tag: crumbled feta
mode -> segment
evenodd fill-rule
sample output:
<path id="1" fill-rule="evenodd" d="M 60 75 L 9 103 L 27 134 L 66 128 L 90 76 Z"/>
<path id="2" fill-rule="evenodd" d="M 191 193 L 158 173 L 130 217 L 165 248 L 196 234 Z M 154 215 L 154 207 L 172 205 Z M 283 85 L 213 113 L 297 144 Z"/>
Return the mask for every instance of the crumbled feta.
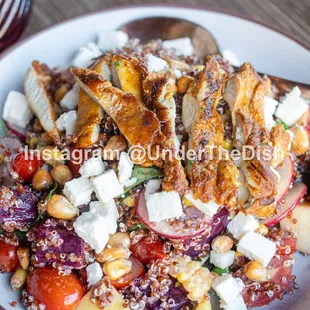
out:
<path id="1" fill-rule="evenodd" d="M 24 128 L 27 126 L 33 115 L 33 114 L 29 106 L 25 95 L 19 92 L 15 91 L 10 91 L 4 104 L 3 113 L 3 119 L 10 124 L 15 125 L 19 127 Z"/>
<path id="2" fill-rule="evenodd" d="M 72 110 L 76 109 L 78 104 L 79 98 L 79 94 L 80 88 L 78 84 L 76 83 L 73 87 L 63 98 L 60 102 L 60 106 L 68 110 Z"/>
<path id="3" fill-rule="evenodd" d="M 101 158 L 95 157 L 93 157 L 85 161 L 79 170 L 79 174 L 80 173 L 82 177 L 89 177 L 96 176 L 102 174 L 105 170 L 105 166 Z"/>
<path id="4" fill-rule="evenodd" d="M 279 105 L 276 111 L 275 115 L 288 126 L 290 127 L 294 125 L 309 108 L 309 104 L 301 97 L 301 92 L 299 88 L 298 87 L 294 87 L 292 91 L 285 96 L 283 100 Z"/>
<path id="5" fill-rule="evenodd" d="M 154 179 L 149 181 L 148 182 L 145 186 L 145 196 L 146 200 L 147 198 L 150 194 L 153 194 L 157 192 L 160 188 L 162 181 L 158 179 Z"/>
<path id="6" fill-rule="evenodd" d="M 91 195 L 93 191 L 92 185 L 91 184 L 88 178 L 81 177 L 72 180 L 66 183 L 64 187 L 63 192 L 68 199 L 70 200 L 73 205 L 78 206 L 84 205 L 89 203 L 91 199 Z"/>
<path id="7" fill-rule="evenodd" d="M 182 72 L 180 70 L 176 69 L 174 69 L 174 73 L 177 79 L 181 78 L 182 76 Z"/>
<path id="8" fill-rule="evenodd" d="M 246 310 L 248 309 L 246 305 L 242 296 L 240 294 L 236 299 L 232 301 L 227 304 L 225 303 L 221 303 L 221 307 L 225 309 L 226 310 Z"/>
<path id="9" fill-rule="evenodd" d="M 123 152 L 120 155 L 120 157 L 118 167 L 119 179 L 120 183 L 124 184 L 130 179 L 134 165 L 130 159 L 130 158 L 128 154 L 129 153 Z"/>
<path id="10" fill-rule="evenodd" d="M 107 171 L 102 174 L 91 179 L 91 182 L 95 190 L 98 199 L 104 202 L 108 201 L 122 194 L 123 194 L 124 190 L 123 186 L 119 181 L 115 172 L 112 169 Z"/>
<path id="11" fill-rule="evenodd" d="M 264 106 L 264 113 L 265 125 L 268 130 L 271 130 L 272 127 L 276 125 L 276 123 L 273 117 L 274 114 L 279 103 L 278 102 L 278 101 L 270 97 L 266 96 L 265 95 L 263 104 Z"/>
<path id="12" fill-rule="evenodd" d="M 251 260 L 254 260 L 260 263 L 266 267 L 275 254 L 276 252 L 276 244 L 263 236 L 257 233 L 249 232 L 238 242 L 237 250 Z"/>
<path id="13" fill-rule="evenodd" d="M 224 253 L 217 253 L 213 250 L 211 250 L 210 255 L 210 262 L 214 265 L 223 269 L 224 269 L 232 265 L 234 261 L 235 255 L 235 251 L 233 251 L 231 250 Z"/>
<path id="14" fill-rule="evenodd" d="M 232 234 L 235 239 L 239 239 L 246 233 L 255 231 L 259 226 L 259 224 L 257 220 L 251 215 L 245 215 L 243 212 L 239 212 L 229 223 L 227 227 L 228 231 Z"/>
<path id="15" fill-rule="evenodd" d="M 95 285 L 96 284 L 102 279 L 103 275 L 103 271 L 99 263 L 98 262 L 94 262 L 86 267 L 87 279 L 88 285 L 91 286 Z"/>
<path id="16" fill-rule="evenodd" d="M 213 201 L 213 200 L 208 203 L 204 203 L 198 199 L 194 199 L 192 192 L 190 192 L 184 196 L 189 201 L 198 209 L 202 212 L 211 217 L 215 214 L 216 214 L 219 207 L 219 205 Z"/>
<path id="17" fill-rule="evenodd" d="M 224 58 L 229 61 L 230 64 L 236 66 L 240 66 L 242 64 L 235 54 L 230 50 L 228 49 L 224 49 L 222 53 Z"/>
<path id="18" fill-rule="evenodd" d="M 148 71 L 151 72 L 159 72 L 164 70 L 168 68 L 169 67 L 168 63 L 164 60 L 151 54 L 148 54 L 147 57 L 147 63 Z"/>
<path id="19" fill-rule="evenodd" d="M 104 52 L 117 50 L 121 50 L 128 41 L 129 39 L 128 34 L 122 31 L 116 30 L 108 30 L 108 29 L 103 31 L 98 34 L 98 39 L 97 44 L 101 51 Z"/>
<path id="20" fill-rule="evenodd" d="M 163 47 L 166 49 L 175 49 L 176 55 L 179 56 L 190 56 L 194 53 L 193 52 L 194 49 L 190 38 L 186 37 L 182 38 L 180 38 L 172 40 L 169 40 L 163 41 Z"/>
<path id="21" fill-rule="evenodd" d="M 85 212 L 81 214 L 73 224 L 75 230 L 79 237 L 89 244 L 98 254 L 103 250 L 106 245 L 108 241 L 110 236 L 116 232 L 117 228 L 117 215 L 118 217 L 116 206 L 114 201 L 110 201 L 106 203 L 96 202 L 91 202 L 89 212 Z"/>
<path id="22" fill-rule="evenodd" d="M 175 191 L 170 191 L 168 192 L 161 192 L 148 195 L 146 199 L 146 204 L 148 212 L 150 222 L 159 222 L 165 220 L 179 217 L 183 215 L 183 211 L 182 206 L 180 195 Z"/>
<path id="23" fill-rule="evenodd" d="M 75 131 L 75 126 L 77 118 L 77 112 L 75 111 L 71 111 L 61 114 L 60 116 L 56 121 L 56 123 L 58 130 L 63 131 L 65 131 L 67 135 L 73 135 Z"/>
<path id="24" fill-rule="evenodd" d="M 79 68 L 87 68 L 87 67 L 91 61 L 93 59 L 100 56 L 102 53 L 96 44 L 92 42 L 91 42 L 87 44 L 87 45 L 80 48 L 74 57 L 71 63 L 71 65 Z"/>
<path id="25" fill-rule="evenodd" d="M 232 275 L 228 274 L 222 274 L 221 276 L 216 278 L 212 283 L 212 287 L 219 297 L 227 304 L 236 300 L 244 288 L 244 285 L 241 279 L 237 278 L 233 278 Z"/>

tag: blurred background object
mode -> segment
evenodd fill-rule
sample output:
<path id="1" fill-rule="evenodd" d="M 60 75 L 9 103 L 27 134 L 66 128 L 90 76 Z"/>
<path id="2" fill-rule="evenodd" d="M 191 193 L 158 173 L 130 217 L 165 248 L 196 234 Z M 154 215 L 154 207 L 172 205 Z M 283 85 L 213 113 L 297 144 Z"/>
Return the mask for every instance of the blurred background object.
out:
<path id="1" fill-rule="evenodd" d="M 23 37 L 31 35 L 48 26 L 53 25 L 66 19 L 86 13 L 128 5 L 140 5 L 161 4 L 191 6 L 198 6 L 202 8 L 220 11 L 224 13 L 229 13 L 239 15 L 246 18 L 253 19 L 275 28 L 281 31 L 287 32 L 295 38 L 305 43 L 310 44 L 310 0 L 153 0 L 149 1 L 145 0 L 33 0 L 33 6 L 32 15 Z M 0 49 L 1 51 L 3 32 L 7 32 L 8 38 L 6 41 L 10 44 L 18 37 L 27 19 L 27 14 L 20 15 L 19 20 L 14 21 L 11 26 L 14 31 L 8 30 L 4 31 L 2 23 L 3 15 L 3 7 L 5 3 L 16 2 L 28 3 L 28 14 L 31 0 L 0 0 Z"/>
<path id="2" fill-rule="evenodd" d="M 31 0 L 0 0 L 0 52 L 15 42 L 19 37 L 22 33 L 28 21 L 30 15 L 31 7 Z"/>

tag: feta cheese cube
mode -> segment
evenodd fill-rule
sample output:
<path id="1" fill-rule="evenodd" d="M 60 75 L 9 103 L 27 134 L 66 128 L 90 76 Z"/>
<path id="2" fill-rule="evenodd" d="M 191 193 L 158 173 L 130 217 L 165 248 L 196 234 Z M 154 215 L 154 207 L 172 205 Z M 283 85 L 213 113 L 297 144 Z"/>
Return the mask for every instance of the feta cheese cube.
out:
<path id="1" fill-rule="evenodd" d="M 103 275 L 103 271 L 99 263 L 98 262 L 94 262 L 86 267 L 87 279 L 87 280 L 89 287 L 94 285 L 96 284 L 102 279 Z"/>
<path id="2" fill-rule="evenodd" d="M 80 48 L 74 57 L 71 63 L 71 65 L 79 68 L 87 68 L 87 67 L 91 61 L 93 59 L 100 56 L 102 53 L 96 44 L 92 42 L 90 42 L 85 46 Z"/>
<path id="3" fill-rule="evenodd" d="M 233 278 L 232 275 L 228 274 L 222 274 L 221 276 L 216 278 L 212 283 L 212 287 L 219 297 L 227 304 L 228 304 L 238 298 L 238 297 L 240 293 L 244 289 L 244 285 L 241 279 L 237 278 Z"/>
<path id="4" fill-rule="evenodd" d="M 278 101 L 270 97 L 266 96 L 265 95 L 263 104 L 264 106 L 264 114 L 265 124 L 266 128 L 270 131 L 272 127 L 276 125 L 276 123 L 273 117 L 274 114 L 279 103 L 278 102 Z"/>
<path id="5" fill-rule="evenodd" d="M 110 235 L 115 233 L 117 229 L 117 219 L 118 215 L 114 199 L 105 203 L 97 202 L 93 202 L 90 204 L 90 208 L 89 212 L 85 212 L 81 214 L 73 224 L 75 230 L 79 237 L 89 244 L 98 254 L 103 250 L 107 243 L 109 239 Z"/>
<path id="6" fill-rule="evenodd" d="M 159 72 L 164 70 L 168 68 L 169 67 L 168 63 L 164 60 L 151 54 L 148 54 L 147 57 L 147 63 L 148 71 L 150 72 L 154 71 L 155 72 Z"/>
<path id="7" fill-rule="evenodd" d="M 175 49 L 176 55 L 179 56 L 190 56 L 194 53 L 193 52 L 194 49 L 190 38 L 186 37 L 182 38 L 180 38 L 172 40 L 169 40 L 163 41 L 163 47 L 166 49 Z"/>
<path id="8" fill-rule="evenodd" d="M 102 174 L 105 170 L 105 166 L 101 158 L 95 157 L 93 157 L 85 161 L 79 170 L 79 174 L 80 173 L 82 177 L 89 177 L 96 176 Z"/>
<path id="9" fill-rule="evenodd" d="M 245 215 L 243 212 L 239 212 L 229 223 L 227 227 L 228 231 L 232 234 L 235 239 L 239 239 L 246 233 L 255 231 L 259 226 L 259 224 L 257 220 L 251 215 Z"/>
<path id="10" fill-rule="evenodd" d="M 237 250 L 251 260 L 254 260 L 266 267 L 274 256 L 276 252 L 276 244 L 263 236 L 257 233 L 249 232 L 238 242 Z"/>
<path id="11" fill-rule="evenodd" d="M 309 108 L 309 104 L 301 97 L 301 92 L 299 88 L 298 87 L 294 87 L 292 91 L 285 96 L 282 102 L 280 102 L 275 114 L 280 120 L 290 127 L 294 125 L 300 118 Z"/>
<path id="12" fill-rule="evenodd" d="M 98 199 L 102 201 L 102 202 L 106 202 L 122 194 L 123 194 L 124 190 L 123 186 L 119 181 L 115 172 L 112 169 L 107 171 L 102 174 L 91 179 L 91 182 L 95 190 Z"/>
<path id="13" fill-rule="evenodd" d="M 223 269 L 224 269 L 232 265 L 234 261 L 235 255 L 235 251 L 233 251 L 231 250 L 224 253 L 219 254 L 217 253 L 213 250 L 211 250 L 210 255 L 210 262 L 214 265 Z"/>
<path id="14" fill-rule="evenodd" d="M 63 192 L 68 199 L 70 200 L 73 205 L 78 206 L 84 205 L 89 203 L 91 199 L 91 195 L 93 191 L 92 185 L 91 184 L 88 178 L 81 177 L 72 180 L 66 183 L 64 187 Z"/>
<path id="15" fill-rule="evenodd" d="M 78 84 L 76 83 L 73 87 L 63 98 L 60 102 L 60 106 L 68 110 L 72 110 L 76 109 L 78 104 L 79 98 L 79 94 L 80 88 Z"/>
<path id="16" fill-rule="evenodd" d="M 190 192 L 184 196 L 189 201 L 198 209 L 202 212 L 211 217 L 215 214 L 216 214 L 219 207 L 219 205 L 213 200 L 208 203 L 204 203 L 198 199 L 194 199 L 192 192 Z"/>
<path id="17" fill-rule="evenodd" d="M 2 117 L 7 123 L 18 126 L 18 127 L 25 128 L 28 124 L 33 116 L 33 112 L 31 110 L 29 106 L 25 95 L 19 92 L 15 91 L 10 91 L 4 104 L 3 112 L 3 116 Z"/>
<path id="18" fill-rule="evenodd" d="M 180 70 L 176 69 L 174 69 L 174 73 L 177 79 L 181 78 L 182 76 L 182 72 Z"/>
<path id="19" fill-rule="evenodd" d="M 73 135 L 75 131 L 75 125 L 77 118 L 77 112 L 75 111 L 70 111 L 60 115 L 60 116 L 56 121 L 56 123 L 58 130 L 63 131 L 65 131 L 67 135 Z"/>
<path id="20" fill-rule="evenodd" d="M 122 184 L 124 184 L 130 179 L 134 165 L 130 159 L 129 155 L 125 152 L 123 152 L 120 154 L 120 158 L 118 166 L 119 180 Z"/>
<path id="21" fill-rule="evenodd" d="M 145 186 L 145 200 L 151 194 L 153 194 L 157 192 L 160 188 L 162 181 L 158 179 L 154 179 L 149 181 L 148 182 Z"/>
<path id="22" fill-rule="evenodd" d="M 179 217 L 183 215 L 183 211 L 182 206 L 180 195 L 175 191 L 170 191 L 168 192 L 161 192 L 148 195 L 146 200 L 146 204 L 148 212 L 150 222 L 159 222 L 165 220 Z"/>
<path id="23" fill-rule="evenodd" d="M 246 310 L 248 309 L 246 305 L 245 304 L 243 297 L 240 294 L 236 299 L 232 301 L 227 304 L 225 303 L 221 303 L 221 307 L 225 309 L 226 310 Z"/>
<path id="24" fill-rule="evenodd" d="M 103 31 L 98 34 L 98 39 L 97 44 L 101 51 L 104 52 L 111 51 L 120 50 L 125 46 L 129 39 L 128 34 L 122 31 L 116 30 L 108 30 L 108 29 Z"/>

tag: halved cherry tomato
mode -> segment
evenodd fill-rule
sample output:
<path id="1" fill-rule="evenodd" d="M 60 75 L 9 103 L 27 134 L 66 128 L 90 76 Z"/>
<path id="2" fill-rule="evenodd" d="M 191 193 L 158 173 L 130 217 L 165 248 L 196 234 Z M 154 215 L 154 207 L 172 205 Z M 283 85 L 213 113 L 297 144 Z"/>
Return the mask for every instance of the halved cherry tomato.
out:
<path id="1" fill-rule="evenodd" d="M 85 289 L 81 282 L 74 273 L 67 275 L 59 275 L 58 270 L 50 267 L 45 267 L 43 268 L 37 268 L 30 272 L 27 279 L 27 289 L 30 295 L 46 306 L 45 310 L 73 310 L 85 294 Z"/>
<path id="2" fill-rule="evenodd" d="M 41 165 L 42 161 L 38 159 L 36 155 L 28 153 L 28 154 L 24 153 L 20 153 L 20 154 L 16 156 L 12 164 L 12 169 L 17 173 L 20 178 L 27 182 L 30 182 L 35 173 Z"/>
<path id="3" fill-rule="evenodd" d="M 19 263 L 17 255 L 17 251 L 18 247 L 16 246 L 10 245 L 3 242 L 0 242 L 0 272 L 11 272 L 15 270 L 18 267 Z"/>
<path id="4" fill-rule="evenodd" d="M 292 272 L 293 264 L 291 264 L 296 246 L 296 239 L 290 236 L 282 236 L 282 243 L 278 248 L 276 254 L 271 261 L 268 266 L 269 274 L 270 279 L 266 282 L 260 283 L 260 286 L 254 286 L 256 285 L 249 286 L 250 283 L 246 282 L 247 286 L 242 293 L 245 302 L 248 307 L 258 307 L 262 306 L 267 305 L 273 301 L 281 296 L 288 285 Z M 242 268 L 238 273 L 242 272 Z"/>
<path id="5" fill-rule="evenodd" d="M 132 263 L 132 267 L 130 272 L 123 277 L 113 281 L 111 281 L 112 285 L 117 289 L 121 289 L 124 288 L 130 284 L 131 282 L 137 278 L 138 278 L 145 274 L 145 270 L 144 267 L 141 262 L 136 259 L 136 258 L 132 256 L 131 255 L 129 259 Z"/>
<path id="6" fill-rule="evenodd" d="M 80 175 L 79 171 L 85 160 L 87 160 L 90 156 L 91 158 L 91 152 L 87 152 L 89 151 L 85 149 L 78 149 L 73 146 L 70 149 L 70 160 L 68 164 L 68 166 L 73 175 L 74 178 L 80 177 Z"/>
<path id="7" fill-rule="evenodd" d="M 150 264 L 151 260 L 163 259 L 168 256 L 166 255 L 168 254 L 164 253 L 163 247 L 163 243 L 159 238 L 156 242 L 152 243 L 146 243 L 147 237 L 143 237 L 136 243 L 132 245 L 131 245 L 130 249 L 132 253 L 132 255 L 136 257 L 139 261 L 146 265 L 146 264 Z"/>

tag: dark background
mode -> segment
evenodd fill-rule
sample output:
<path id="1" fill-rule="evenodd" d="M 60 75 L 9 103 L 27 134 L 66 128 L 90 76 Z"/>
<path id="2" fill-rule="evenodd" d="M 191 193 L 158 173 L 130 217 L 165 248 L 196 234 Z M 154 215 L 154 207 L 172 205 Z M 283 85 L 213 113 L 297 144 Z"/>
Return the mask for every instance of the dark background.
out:
<path id="1" fill-rule="evenodd" d="M 198 5 L 204 8 L 223 10 L 260 21 L 292 35 L 296 38 L 310 45 L 310 0 L 158 0 L 145 1 L 141 0 L 34 0 L 32 16 L 23 36 L 26 37 L 48 26 L 81 14 L 98 10 L 134 4 L 160 4 L 165 3 L 169 4 Z"/>

